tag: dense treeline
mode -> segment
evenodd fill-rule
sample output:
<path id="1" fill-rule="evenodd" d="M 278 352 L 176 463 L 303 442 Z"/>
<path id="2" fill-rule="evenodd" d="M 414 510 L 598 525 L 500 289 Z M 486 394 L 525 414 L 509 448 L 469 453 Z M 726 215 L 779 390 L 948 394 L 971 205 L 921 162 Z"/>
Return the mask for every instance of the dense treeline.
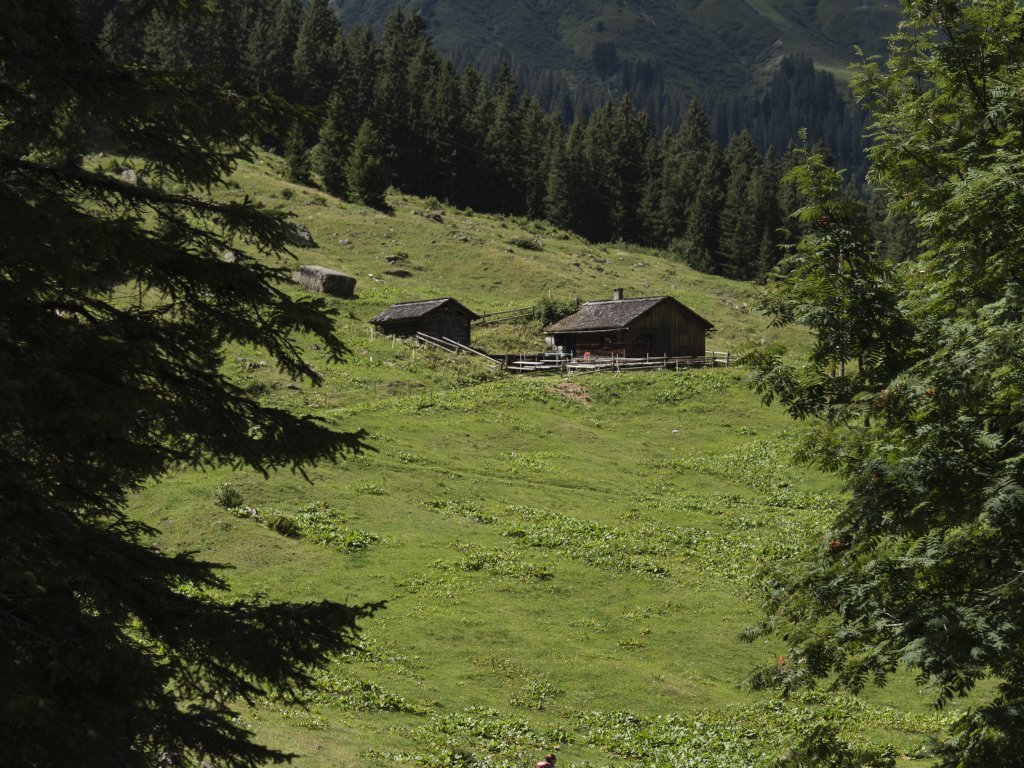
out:
<path id="1" fill-rule="evenodd" d="M 785 56 L 761 96 L 722 96 L 709 92 L 687 94 L 667 84 L 664 63 L 657 61 L 618 58 L 613 42 L 596 43 L 592 56 L 595 70 L 605 78 L 599 86 L 571 85 L 565 76 L 547 69 L 534 69 L 512 62 L 516 82 L 549 113 L 560 115 L 567 125 L 578 116 L 587 117 L 604 105 L 612 94 L 627 94 L 636 108 L 646 113 L 656 131 L 678 127 L 694 98 L 701 102 L 708 115 L 713 139 L 725 145 L 734 134 L 749 131 L 761 150 L 772 147 L 778 152 L 786 152 L 800 128 L 806 130 L 810 142 L 824 142 L 843 169 L 859 182 L 867 170 L 864 135 L 868 114 L 843 94 L 831 73 L 815 68 L 812 60 L 804 56 Z M 454 56 L 457 67 L 475 66 L 489 81 L 495 77 L 505 60 L 499 51 L 459 51 Z"/>
<path id="2" fill-rule="evenodd" d="M 777 104 L 768 97 L 753 108 L 767 116 L 761 138 L 770 148 L 762 153 L 754 136 L 745 131 L 734 134 L 724 148 L 716 140 L 712 118 L 693 101 L 677 129 L 657 134 L 645 112 L 637 112 L 628 95 L 566 125 L 565 110 L 548 111 L 533 95 L 523 95 L 509 65 L 503 64 L 492 81 L 473 68 L 458 69 L 435 50 L 421 16 L 394 11 L 378 39 L 370 28 L 343 29 L 329 0 L 210 0 L 203 25 L 185 24 L 176 16 L 154 13 L 142 19 L 130 16 L 130 5 L 91 0 L 84 5 L 98 36 L 113 58 L 177 70 L 192 70 L 255 92 L 279 96 L 301 107 L 305 116 L 286 134 L 268 132 L 263 142 L 286 155 L 293 179 L 307 184 L 315 173 L 327 192 L 381 206 L 386 185 L 478 210 L 547 219 L 595 241 L 623 240 L 666 249 L 697 269 L 740 279 L 757 279 L 779 260 L 785 236 L 780 229 L 793 209 L 792 194 L 780 181 L 789 165 L 788 154 L 775 150 L 792 126 L 772 116 Z M 789 62 L 777 79 L 778 104 L 799 102 L 812 89 L 825 99 L 835 95 L 832 79 L 818 78 L 809 62 Z M 728 117 L 718 120 L 728 130 L 733 124 Z"/>

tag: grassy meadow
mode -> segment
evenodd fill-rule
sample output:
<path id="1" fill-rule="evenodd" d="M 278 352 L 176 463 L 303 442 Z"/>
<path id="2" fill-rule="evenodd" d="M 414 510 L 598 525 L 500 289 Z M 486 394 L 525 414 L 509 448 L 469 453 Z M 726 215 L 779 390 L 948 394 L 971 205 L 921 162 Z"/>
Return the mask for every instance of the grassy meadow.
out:
<path id="1" fill-rule="evenodd" d="M 262 740 L 298 754 L 297 766 L 528 766 L 554 748 L 562 765 L 765 766 L 806 730 L 827 719 L 858 745 L 891 746 L 901 765 L 928 765 L 924 746 L 953 716 L 931 710 L 929 694 L 908 677 L 858 698 L 816 691 L 782 702 L 741 685 L 756 665 L 784 663 L 781 640 L 741 643 L 739 633 L 758 619 L 758 567 L 790 558 L 803 546 L 822 546 L 826 521 L 842 500 L 835 481 L 792 463 L 798 428 L 781 410 L 761 407 L 740 368 L 536 378 L 502 377 L 478 358 L 451 356 L 373 334 L 367 320 L 392 302 L 452 296 L 479 313 L 530 306 L 540 299 L 607 298 L 617 286 L 629 297 L 670 294 L 716 324 L 708 348 L 734 351 L 775 337 L 799 350 L 807 342 L 798 331 L 773 332 L 750 307 L 755 288 L 694 272 L 653 252 L 617 245 L 592 245 L 540 223 L 488 217 L 394 194 L 389 216 L 280 181 L 278 160 L 266 156 L 237 170 L 227 195 L 248 195 L 291 211 L 312 233 L 320 247 L 297 251 L 297 262 L 337 268 L 359 278 L 355 300 L 332 300 L 349 358 L 333 365 L 308 341 L 305 352 L 326 380 L 321 388 L 291 382 L 251 349 L 229 348 L 225 365 L 239 383 L 268 402 L 318 415 L 343 430 L 366 429 L 372 450 L 308 475 L 221 470 L 176 472 L 134 497 L 132 514 L 160 529 L 156 545 L 225 564 L 224 576 L 235 591 L 299 601 L 387 602 L 364 626 L 363 648 L 318 673 L 322 686 L 293 703 L 269 698 L 243 710 L 243 719 Z M 475 331 L 474 344 L 493 352 L 534 351 L 543 345 L 537 322 Z M 443 224 L 419 214 L 440 211 Z"/>

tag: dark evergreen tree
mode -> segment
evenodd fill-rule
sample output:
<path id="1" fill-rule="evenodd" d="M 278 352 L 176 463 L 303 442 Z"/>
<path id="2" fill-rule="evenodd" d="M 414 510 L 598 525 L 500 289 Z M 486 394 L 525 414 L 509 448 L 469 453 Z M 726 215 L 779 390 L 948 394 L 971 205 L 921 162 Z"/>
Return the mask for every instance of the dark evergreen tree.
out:
<path id="1" fill-rule="evenodd" d="M 424 159 L 422 146 L 411 146 L 415 141 L 410 123 L 411 119 L 419 119 L 420 103 L 427 94 L 411 92 L 410 69 L 414 60 L 429 43 L 424 20 L 414 12 L 407 15 L 398 8 L 386 20 L 381 42 L 380 60 L 375 84 L 372 114 L 364 116 L 380 128 L 390 170 L 397 174 L 396 181 L 400 183 L 405 180 L 404 173 L 410 178 L 418 177 Z"/>
<path id="2" fill-rule="evenodd" d="M 388 173 L 385 166 L 385 155 L 383 142 L 370 121 L 365 121 L 360 128 L 354 140 L 351 153 L 345 165 L 345 169 L 348 187 L 354 197 L 369 206 L 381 210 L 386 210 L 387 206 L 385 194 L 388 187 Z"/>
<path id="3" fill-rule="evenodd" d="M 293 63 L 294 91 L 295 98 L 302 104 L 316 106 L 326 102 L 339 76 L 337 69 L 337 42 L 341 33 L 337 14 L 327 0 L 308 0 L 302 14 L 296 40 Z"/>
<path id="4" fill-rule="evenodd" d="M 574 191 L 574 172 L 572 160 L 567 148 L 568 138 L 561 135 L 561 130 L 553 139 L 550 155 L 547 183 L 545 193 L 545 217 L 557 226 L 566 229 L 572 229 L 574 213 L 572 202 Z M 574 123 L 574 129 L 578 130 L 578 123 Z"/>
<path id="5" fill-rule="evenodd" d="M 656 227 L 655 236 L 660 244 L 666 245 L 684 236 L 688 227 L 691 207 L 698 191 L 701 173 L 707 163 L 711 145 L 711 139 L 707 116 L 694 99 L 691 103 L 678 134 L 666 137 L 661 175 L 662 181 L 662 194 L 658 216 L 654 221 Z"/>
<path id="6" fill-rule="evenodd" d="M 553 143 L 561 141 L 561 130 L 542 110 L 536 100 L 526 96 L 521 102 L 521 118 L 519 144 L 522 148 L 520 174 L 522 179 L 523 209 L 528 217 L 538 219 L 544 216 L 548 181 L 551 168 L 551 148 Z"/>
<path id="7" fill-rule="evenodd" d="M 779 192 L 782 163 L 771 146 L 762 158 L 758 172 L 753 180 L 751 189 L 752 201 L 756 215 L 756 225 L 761 237 L 757 252 L 756 267 L 752 276 L 759 280 L 763 279 L 782 256 L 782 240 L 780 231 L 783 223 L 783 211 L 780 205 Z"/>
<path id="8" fill-rule="evenodd" d="M 296 98 L 292 73 L 302 14 L 301 0 L 277 0 L 263 13 L 253 20 L 247 42 L 242 54 L 245 65 L 248 85 L 258 93 L 273 93 L 288 99 Z"/>
<path id="9" fill-rule="evenodd" d="M 721 275 L 735 279 L 750 279 L 756 276 L 759 249 L 763 234 L 758 217 L 756 195 L 760 172 L 760 157 L 756 146 L 748 133 L 742 132 L 731 141 L 725 155 L 728 179 L 720 220 L 720 234 L 718 262 Z"/>
<path id="10" fill-rule="evenodd" d="M 303 130 L 300 123 L 295 121 L 287 135 L 284 147 L 284 154 L 287 170 L 288 180 L 301 184 L 310 184 L 311 163 L 309 151 Z"/>
<path id="11" fill-rule="evenodd" d="M 208 28 L 205 18 L 197 18 L 187 21 L 171 10 L 159 9 L 150 14 L 146 23 L 142 39 L 143 61 L 147 65 L 177 72 L 193 71 L 197 69 L 202 54 L 208 47 Z"/>
<path id="12" fill-rule="evenodd" d="M 604 164 L 605 174 L 604 189 L 612 197 L 611 218 L 612 236 L 616 239 L 639 243 L 643 236 L 640 208 L 648 183 L 646 162 L 648 146 L 653 139 L 646 115 L 636 113 L 627 94 L 614 110 L 607 158 Z"/>
<path id="13" fill-rule="evenodd" d="M 346 163 L 352 148 L 353 137 L 347 130 L 351 118 L 340 94 L 335 93 L 328 102 L 324 122 L 319 133 L 319 140 L 311 154 L 312 170 L 320 176 L 324 189 L 331 194 L 344 199 L 347 195 L 347 178 Z"/>
<path id="14" fill-rule="evenodd" d="M 453 200 L 457 192 L 460 175 L 466 173 L 469 166 L 465 160 L 471 149 L 470 138 L 466 133 L 463 119 L 461 94 L 459 81 L 450 62 L 445 60 L 439 66 L 425 103 L 425 134 L 430 160 L 428 186 L 431 194 L 445 200 Z"/>
<path id="15" fill-rule="evenodd" d="M 117 5 L 106 14 L 98 39 L 100 47 L 115 62 L 122 65 L 137 61 L 144 55 L 140 39 L 140 25 L 136 16 L 126 13 L 125 6 Z"/>
<path id="16" fill-rule="evenodd" d="M 719 145 L 713 143 L 699 177 L 696 195 L 688 211 L 686 232 L 683 237 L 673 243 L 672 249 L 681 259 L 694 268 L 706 272 L 721 272 L 718 257 L 720 233 L 720 216 L 725 195 L 727 169 L 723 153 Z"/>
<path id="17" fill-rule="evenodd" d="M 485 146 L 485 138 L 490 124 L 493 106 L 486 84 L 478 72 L 471 68 L 463 72 L 460 79 L 460 93 L 464 144 L 455 199 L 461 205 L 481 208 L 481 201 L 485 200 L 490 186 L 488 182 Z"/>
<path id="18" fill-rule="evenodd" d="M 495 85 L 490 122 L 487 128 L 484 145 L 486 169 L 491 182 L 486 202 L 488 209 L 519 214 L 524 212 L 523 168 L 525 164 L 524 151 L 521 141 L 523 134 L 522 119 L 518 89 L 507 60 L 503 60 Z"/>
<path id="19" fill-rule="evenodd" d="M 288 374 L 318 383 L 320 375 L 300 357 L 294 333 L 310 334 L 335 358 L 344 353 L 325 302 L 284 292 L 289 269 L 273 259 L 286 247 L 285 217 L 247 203 L 215 201 L 205 194 L 239 159 L 253 156 L 246 137 L 282 117 L 262 102 L 188 76 L 116 64 L 79 28 L 74 0 L 3 2 L 0 35 L 0 296 L 0 640 L 4 705 L 0 709 L 3 763 L 14 766 L 157 766 L 170 764 L 250 767 L 288 759 L 285 753 L 256 744 L 233 710 L 237 703 L 271 690 L 287 695 L 311 684 L 309 669 L 352 647 L 358 618 L 371 610 L 330 603 L 286 604 L 230 596 L 216 565 L 151 547 L 154 531 L 128 516 L 124 508 L 129 495 L 179 466 L 247 465 L 261 471 L 338 459 L 362 445 L 362 433 L 338 434 L 322 423 L 261 404 L 224 377 L 225 343 L 261 348 Z M 130 158 L 149 184 L 133 185 L 82 162 L 87 137 Z M 262 255 L 228 263 L 221 258 L 226 248 Z"/>

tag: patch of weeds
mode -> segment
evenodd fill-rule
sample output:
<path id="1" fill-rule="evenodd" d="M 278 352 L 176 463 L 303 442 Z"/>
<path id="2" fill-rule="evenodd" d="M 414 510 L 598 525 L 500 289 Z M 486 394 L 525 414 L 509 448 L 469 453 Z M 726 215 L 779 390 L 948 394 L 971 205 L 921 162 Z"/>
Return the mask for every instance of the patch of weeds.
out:
<path id="1" fill-rule="evenodd" d="M 277 514 L 267 515 L 263 520 L 264 524 L 270 529 L 279 534 L 289 538 L 298 539 L 302 537 L 302 531 L 299 525 L 293 518 Z"/>
<path id="2" fill-rule="evenodd" d="M 403 464 L 415 464 L 424 463 L 423 459 L 407 452 L 401 451 L 396 451 L 394 452 L 385 452 L 385 455 L 389 455 L 393 457 Z"/>
<path id="3" fill-rule="evenodd" d="M 249 507 L 237 508 L 234 512 L 237 517 L 252 519 L 282 535 L 290 538 L 308 541 L 343 553 L 350 553 L 362 550 L 379 541 L 380 537 L 375 534 L 360 530 L 345 527 L 346 517 L 323 502 L 318 502 L 301 507 L 295 514 L 276 510 L 263 511 Z"/>
<path id="4" fill-rule="evenodd" d="M 460 559 L 452 561 L 438 560 L 431 567 L 443 571 L 486 572 L 494 576 L 522 582 L 545 581 L 553 579 L 554 575 L 549 569 L 522 560 L 517 554 L 502 550 L 488 549 L 457 545 L 456 547 L 463 555 Z"/>
<path id="5" fill-rule="evenodd" d="M 329 720 L 325 715 L 325 710 L 335 708 L 366 712 L 400 712 L 422 716 L 428 712 L 426 707 L 409 701 L 404 697 L 370 681 L 339 675 L 331 671 L 321 669 L 314 671 L 309 679 L 309 684 L 301 689 L 287 694 L 271 695 L 263 700 L 263 706 L 273 709 L 285 719 L 298 720 L 303 727 L 318 730 L 326 728 Z"/>
<path id="6" fill-rule="evenodd" d="M 523 250 L 534 251 L 538 252 L 543 250 L 543 244 L 539 238 L 534 238 L 522 236 L 514 236 L 508 239 L 508 243 Z"/>
<path id="7" fill-rule="evenodd" d="M 410 657 L 395 650 L 390 643 L 378 641 L 371 638 L 361 638 L 355 647 L 341 654 L 341 658 L 356 660 L 374 667 L 396 671 L 409 675 L 414 674 L 416 663 L 416 657 Z"/>
<path id="8" fill-rule="evenodd" d="M 414 577 L 400 582 L 396 585 L 410 595 L 421 595 L 438 599 L 448 605 L 460 605 L 465 602 L 464 596 L 479 589 L 478 585 L 470 583 L 461 572 L 442 571 Z"/>
<path id="9" fill-rule="evenodd" d="M 269 383 L 261 381 L 252 381 L 244 386 L 244 391 L 249 395 L 253 397 L 260 397 L 269 393 L 274 387 Z"/>
<path id="10" fill-rule="evenodd" d="M 622 639 L 617 642 L 617 646 L 624 650 L 641 650 L 646 647 L 646 643 L 639 639 Z"/>
<path id="11" fill-rule="evenodd" d="M 696 542 L 696 533 L 688 529 L 658 529 L 652 526 L 643 526 L 635 530 L 630 530 L 604 525 L 563 514 L 514 505 L 507 508 L 511 521 L 502 534 L 528 546 L 553 549 L 566 556 L 598 567 L 650 576 L 667 576 L 669 571 L 666 561 L 682 550 L 693 547 Z"/>
<path id="12" fill-rule="evenodd" d="M 527 720 L 506 717 L 497 711 L 480 707 L 472 707 L 462 711 L 433 717 L 430 723 L 415 730 L 414 736 L 430 744 L 443 745 L 451 749 L 466 749 L 469 753 L 482 752 L 506 758 L 520 758 L 529 750 L 535 750 L 547 746 L 547 740 L 531 726 Z"/>
<path id="13" fill-rule="evenodd" d="M 496 518 L 483 512 L 481 507 L 478 503 L 470 501 L 458 501 L 446 499 L 434 500 L 422 502 L 426 508 L 441 512 L 449 516 L 462 518 L 483 524 L 492 524 L 496 522 Z"/>
<path id="14" fill-rule="evenodd" d="M 378 496 L 383 496 L 389 494 L 382 484 L 370 483 L 368 482 L 349 486 L 354 492 L 365 495 Z"/>
<path id="15" fill-rule="evenodd" d="M 216 505 L 226 509 L 230 509 L 239 507 L 244 503 L 244 498 L 241 492 L 235 486 L 230 483 L 223 483 L 213 492 L 212 499 Z"/>
<path id="16" fill-rule="evenodd" d="M 321 670 L 314 674 L 312 687 L 300 693 L 301 700 L 308 705 L 331 705 L 359 711 L 379 711 L 402 712 L 413 714 L 426 714 L 427 710 L 424 706 L 410 702 L 404 697 L 369 681 L 343 676 Z"/>
<path id="17" fill-rule="evenodd" d="M 505 465 L 505 474 L 509 476 L 517 476 L 525 472 L 547 472 L 551 470 L 551 466 L 546 459 L 550 458 L 548 454 L 538 453 L 527 453 L 512 451 L 501 456 L 501 460 Z"/>
<path id="18" fill-rule="evenodd" d="M 561 691 L 544 678 L 529 678 L 524 683 L 521 689 L 510 698 L 510 705 L 518 707 L 542 712 Z"/>
<path id="19" fill-rule="evenodd" d="M 623 618 L 628 621 L 634 621 L 654 617 L 669 615 L 678 612 L 682 607 L 679 603 L 667 601 L 656 606 L 637 606 L 623 613 Z"/>
<path id="20" fill-rule="evenodd" d="M 569 626 L 576 628 L 580 628 L 592 631 L 601 632 L 606 631 L 607 629 L 606 625 L 594 619 L 588 618 L 584 619 L 577 619 L 569 622 Z"/>

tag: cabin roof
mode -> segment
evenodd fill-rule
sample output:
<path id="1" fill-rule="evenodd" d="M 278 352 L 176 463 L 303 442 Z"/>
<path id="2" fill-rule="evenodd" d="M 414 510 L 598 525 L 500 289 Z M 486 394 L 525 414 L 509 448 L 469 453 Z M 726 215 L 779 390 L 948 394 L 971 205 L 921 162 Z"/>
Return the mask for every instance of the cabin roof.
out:
<path id="1" fill-rule="evenodd" d="M 713 327 L 711 323 L 673 298 L 665 296 L 642 298 L 585 302 L 575 313 L 548 326 L 546 330 L 555 333 L 608 330 L 625 328 L 632 322 L 665 300 L 671 302 L 709 329 Z"/>
<path id="2" fill-rule="evenodd" d="M 448 297 L 437 299 L 400 303 L 391 306 L 372 318 L 369 322 L 376 324 L 393 321 L 414 319 L 422 317 L 446 305 L 450 304 L 459 309 L 471 319 L 476 319 L 480 317 L 453 298 Z"/>

